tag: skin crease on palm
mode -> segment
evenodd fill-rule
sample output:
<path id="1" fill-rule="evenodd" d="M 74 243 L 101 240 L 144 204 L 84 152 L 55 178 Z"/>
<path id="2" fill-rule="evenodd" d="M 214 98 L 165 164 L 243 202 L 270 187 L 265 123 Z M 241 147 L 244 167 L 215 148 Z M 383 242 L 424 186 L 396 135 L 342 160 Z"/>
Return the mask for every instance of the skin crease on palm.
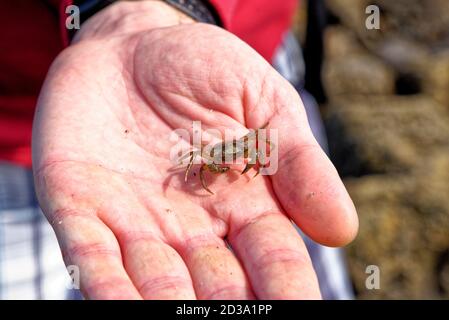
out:
<path id="1" fill-rule="evenodd" d="M 291 221 L 295 222 L 308 236 L 325 245 L 340 246 L 350 243 L 357 233 L 358 221 L 354 207 L 335 169 L 312 136 L 301 101 L 294 88 L 251 48 L 232 34 L 217 27 L 194 22 L 176 10 L 156 0 L 114 4 L 100 12 L 84 24 L 71 46 L 63 51 L 52 65 L 39 98 L 33 130 L 33 167 L 38 198 L 44 212 L 55 230 L 66 263 L 80 267 L 82 292 L 89 299 L 320 299 L 318 282 L 304 244 Z M 278 129 L 279 168 L 275 175 L 252 178 L 254 171 L 244 175 L 232 170 L 222 175 L 207 174 L 207 180 L 215 195 L 208 194 L 193 173 L 185 184 L 183 167 L 175 171 L 168 155 L 174 143 L 169 138 L 172 131 L 178 128 L 191 129 L 193 119 L 202 122 L 202 129 L 230 129 L 259 128 L 269 121 L 269 129 Z"/>

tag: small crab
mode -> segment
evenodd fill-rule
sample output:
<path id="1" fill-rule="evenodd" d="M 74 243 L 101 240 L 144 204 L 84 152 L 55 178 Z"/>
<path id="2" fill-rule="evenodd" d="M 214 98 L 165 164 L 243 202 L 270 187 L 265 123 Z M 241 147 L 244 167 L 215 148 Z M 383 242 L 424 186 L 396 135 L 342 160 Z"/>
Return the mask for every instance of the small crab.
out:
<path id="1" fill-rule="evenodd" d="M 204 172 L 207 171 L 218 174 L 227 172 L 230 168 L 229 166 L 225 165 L 225 161 L 230 159 L 235 160 L 242 157 L 248 160 L 245 167 L 241 173 L 244 174 L 247 172 L 257 164 L 255 178 L 259 173 L 260 167 L 265 167 L 266 164 L 262 165 L 259 160 L 265 156 L 264 148 L 257 148 L 259 130 L 266 128 L 267 124 L 258 129 L 250 131 L 249 133 L 239 139 L 234 139 L 230 141 L 218 143 L 211 147 L 206 148 L 206 145 L 202 145 L 200 150 L 194 150 L 182 156 L 179 160 L 181 162 L 190 156 L 190 159 L 185 172 L 185 181 L 187 181 L 189 173 L 197 156 L 202 158 L 207 161 L 201 165 L 199 172 L 200 180 L 203 188 L 211 194 L 214 194 L 208 187 L 205 181 Z M 271 152 L 273 145 L 274 144 L 267 139 L 264 141 L 269 147 Z"/>

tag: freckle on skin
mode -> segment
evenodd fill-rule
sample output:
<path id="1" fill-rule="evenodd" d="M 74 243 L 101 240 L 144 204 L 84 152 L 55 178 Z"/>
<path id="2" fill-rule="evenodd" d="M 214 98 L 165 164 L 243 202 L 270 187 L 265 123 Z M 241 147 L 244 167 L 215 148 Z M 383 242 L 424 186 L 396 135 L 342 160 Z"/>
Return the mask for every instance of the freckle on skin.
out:
<path id="1" fill-rule="evenodd" d="M 315 192 L 311 192 L 307 195 L 307 199 L 309 199 L 315 196 Z"/>

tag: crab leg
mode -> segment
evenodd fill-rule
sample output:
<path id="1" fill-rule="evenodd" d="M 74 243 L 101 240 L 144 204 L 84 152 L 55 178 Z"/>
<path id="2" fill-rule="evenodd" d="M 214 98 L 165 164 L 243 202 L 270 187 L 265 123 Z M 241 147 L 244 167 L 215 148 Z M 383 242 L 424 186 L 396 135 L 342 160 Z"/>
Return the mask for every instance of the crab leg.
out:
<path id="1" fill-rule="evenodd" d="M 201 153 L 198 151 L 192 151 L 188 153 L 180 158 L 179 161 L 181 162 L 186 158 L 189 156 L 190 156 L 189 164 L 188 165 L 185 172 L 185 181 L 187 181 L 188 177 L 188 175 L 193 165 L 193 164 L 195 157 L 199 155 Z"/>
<path id="2" fill-rule="evenodd" d="M 241 175 L 245 174 L 247 172 L 253 167 L 254 167 L 256 163 L 254 162 L 253 164 L 252 161 L 251 161 L 247 163 L 245 167 L 241 173 Z"/>
<path id="3" fill-rule="evenodd" d="M 200 169 L 199 172 L 201 184 L 202 184 L 203 188 L 211 194 L 213 195 L 214 193 L 207 187 L 204 176 L 204 171 L 208 169 L 208 166 L 205 164 L 203 164 Z"/>
<path id="4" fill-rule="evenodd" d="M 244 169 L 241 174 L 243 175 L 244 174 L 249 171 L 249 170 L 255 166 L 256 166 L 255 171 L 256 169 L 256 174 L 252 177 L 255 178 L 260 172 L 260 167 L 266 167 L 267 165 L 268 164 L 261 165 L 263 164 L 258 163 L 259 159 L 260 159 L 261 155 L 265 155 L 260 151 L 257 151 L 254 162 L 252 159 L 246 164 L 246 165 Z M 255 165 L 258 164 L 257 166 Z"/>

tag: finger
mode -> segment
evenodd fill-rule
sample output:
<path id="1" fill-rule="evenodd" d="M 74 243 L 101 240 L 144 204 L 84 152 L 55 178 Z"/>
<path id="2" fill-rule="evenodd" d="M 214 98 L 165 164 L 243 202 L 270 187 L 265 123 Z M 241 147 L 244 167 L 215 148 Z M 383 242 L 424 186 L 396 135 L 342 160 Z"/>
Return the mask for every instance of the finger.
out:
<path id="1" fill-rule="evenodd" d="M 270 165 L 268 169 L 271 175 L 274 190 L 285 211 L 306 234 L 314 240 L 328 246 L 339 246 L 347 244 L 354 239 L 358 229 L 358 221 L 355 208 L 335 168 L 318 144 L 312 134 L 300 97 L 294 89 L 286 80 L 276 74 L 270 77 L 270 82 L 274 82 L 271 91 L 265 86 L 267 98 L 254 100 L 259 102 L 257 106 L 258 113 L 252 116 L 248 124 L 252 127 L 261 126 L 268 122 L 268 135 L 276 147 L 270 154 Z M 271 139 L 272 133 L 277 133 L 277 142 Z M 264 115 L 262 119 L 258 119 L 256 115 Z M 271 168 L 271 162 L 276 163 L 275 167 Z M 274 101 L 270 104 L 265 102 Z M 275 132 L 271 132 L 274 128 Z"/>
<path id="2" fill-rule="evenodd" d="M 272 177 L 274 190 L 284 209 L 300 228 L 310 237 L 314 240 L 328 246 L 340 246 L 348 244 L 355 238 L 358 228 L 358 221 L 355 208 L 335 168 L 312 135 L 309 130 L 300 135 L 295 133 L 296 126 L 284 127 L 279 132 L 278 170 Z"/>
<path id="3" fill-rule="evenodd" d="M 223 240 L 214 234 L 201 234 L 192 236 L 179 245 L 179 250 L 190 271 L 193 280 L 196 293 L 199 299 L 254 299 L 248 280 L 242 267 L 232 252 L 228 249 Z"/>
<path id="4" fill-rule="evenodd" d="M 242 224 L 237 223 L 233 225 L 229 237 L 229 242 L 244 265 L 256 296 L 260 299 L 321 299 L 317 279 L 305 246 L 292 224 L 283 213 L 268 211 Z"/>
<path id="5" fill-rule="evenodd" d="M 318 283 L 311 262 L 304 244 L 291 222 L 283 213 L 275 198 L 269 179 L 261 177 L 247 181 L 235 181 L 235 188 L 224 190 L 221 194 L 220 199 L 216 199 L 209 204 L 209 211 L 228 222 L 229 230 L 227 238 L 238 258 L 243 265 L 253 290 L 257 298 L 264 299 L 295 299 L 320 298 Z M 246 190 L 243 192 L 235 192 L 235 190 Z"/>
<path id="6" fill-rule="evenodd" d="M 110 206 L 101 211 L 99 215 L 116 235 L 121 247 L 125 267 L 135 286 L 139 291 L 143 298 L 148 299 L 195 299 L 195 293 L 187 267 L 177 252 L 167 244 L 159 226 L 159 222 L 176 230 L 176 221 L 172 220 L 175 216 L 166 214 L 161 217 L 158 212 L 165 212 L 171 206 L 159 197 L 154 197 L 146 202 L 146 206 L 142 208 L 142 204 L 131 197 L 123 196 L 110 202 Z M 147 208 L 151 208 L 153 214 L 149 214 Z"/>
<path id="7" fill-rule="evenodd" d="M 64 259 L 67 265 L 72 265 L 77 267 L 79 271 L 81 291 L 86 298 L 91 299 L 141 299 L 140 295 L 125 271 L 122 263 L 122 259 L 119 246 L 113 233 L 95 216 L 76 211 L 68 210 L 61 210 L 54 215 L 52 223 L 62 250 Z"/>
<path id="8" fill-rule="evenodd" d="M 319 146 L 312 134 L 302 102 L 296 90 L 283 78 L 277 72 L 270 72 L 264 77 L 264 82 L 257 87 L 257 82 L 251 82 L 254 90 L 247 90 L 246 109 L 247 127 L 258 128 L 268 123 L 268 135 L 276 148 L 270 154 L 270 167 L 273 160 L 278 165 L 271 174 L 274 189 L 277 196 L 286 212 L 305 233 L 314 240 L 328 246 L 342 246 L 353 240 L 358 231 L 358 221 L 355 208 L 336 170 L 326 155 Z M 277 131 L 279 141 L 273 141 L 270 137 L 273 129 Z"/>
<path id="9" fill-rule="evenodd" d="M 153 235 L 146 233 L 135 233 L 122 240 L 123 254 L 126 268 L 135 285 L 144 299 L 196 299 L 195 293 L 189 272 L 184 262 L 177 252 L 172 248 Z"/>

